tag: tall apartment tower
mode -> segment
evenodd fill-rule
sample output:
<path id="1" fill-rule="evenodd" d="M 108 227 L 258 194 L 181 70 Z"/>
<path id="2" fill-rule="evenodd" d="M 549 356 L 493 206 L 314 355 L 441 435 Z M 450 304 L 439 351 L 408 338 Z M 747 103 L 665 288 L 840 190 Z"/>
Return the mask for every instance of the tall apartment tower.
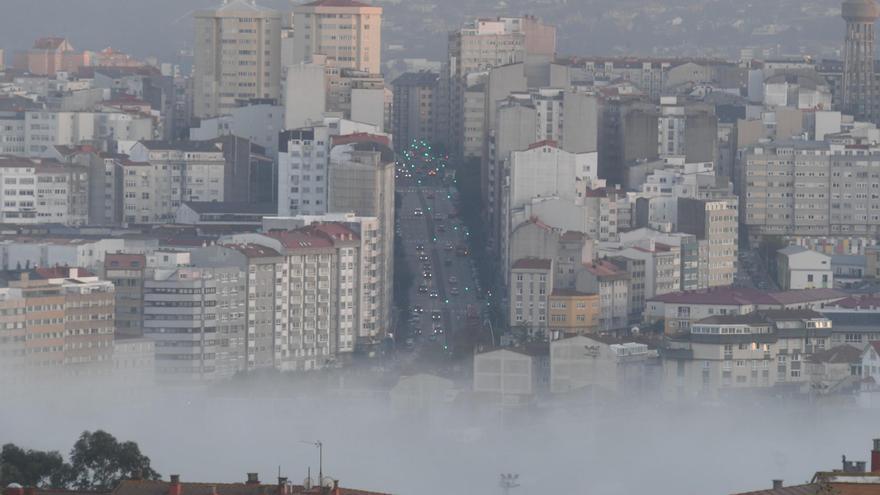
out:
<path id="1" fill-rule="evenodd" d="M 276 11 L 256 5 L 255 0 L 225 0 L 222 6 L 212 10 L 202 10 L 195 12 L 195 43 L 193 85 L 194 97 L 194 116 L 201 118 L 220 115 L 235 107 L 237 101 L 258 98 L 280 99 L 281 61 L 281 15 Z"/>
<path id="2" fill-rule="evenodd" d="M 857 118 L 873 121 L 877 116 L 877 92 L 874 86 L 874 25 L 880 14 L 876 0 L 845 0 L 842 5 L 841 12 L 846 24 L 846 33 L 844 55 L 843 109 Z"/>
<path id="3" fill-rule="evenodd" d="M 328 64 L 341 69 L 353 69 L 374 74 L 381 73 L 381 28 L 382 8 L 354 0 L 318 0 L 305 4 L 294 6 L 294 30 L 293 63 L 313 63 L 313 55 L 324 55 Z"/>

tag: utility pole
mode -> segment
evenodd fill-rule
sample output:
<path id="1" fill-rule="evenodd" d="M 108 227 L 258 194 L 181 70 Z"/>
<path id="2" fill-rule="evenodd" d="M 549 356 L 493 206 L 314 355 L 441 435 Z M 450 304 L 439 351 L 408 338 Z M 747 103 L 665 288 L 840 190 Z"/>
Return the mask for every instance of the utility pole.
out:
<path id="1" fill-rule="evenodd" d="M 509 495 L 511 490 L 520 486 L 518 482 L 519 475 L 510 473 L 502 473 L 500 476 L 500 482 L 499 484 L 502 490 L 502 495 Z"/>

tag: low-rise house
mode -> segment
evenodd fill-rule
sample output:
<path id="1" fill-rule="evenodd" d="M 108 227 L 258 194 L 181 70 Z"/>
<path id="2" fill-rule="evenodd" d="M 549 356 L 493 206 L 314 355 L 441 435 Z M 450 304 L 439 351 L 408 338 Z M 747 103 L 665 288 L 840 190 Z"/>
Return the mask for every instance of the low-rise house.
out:
<path id="1" fill-rule="evenodd" d="M 815 353 L 806 360 L 806 372 L 809 379 L 810 389 L 813 393 L 826 394 L 850 390 L 857 388 L 861 378 L 862 352 L 851 346 L 843 345 Z"/>
<path id="2" fill-rule="evenodd" d="M 649 349 L 647 344 L 632 342 L 619 343 L 603 337 L 581 335 L 550 342 L 550 392 L 555 393 L 568 393 L 587 388 L 593 388 L 597 393 L 605 394 L 638 393 L 646 390 L 643 387 L 649 373 L 647 369 L 652 359 L 657 355 L 655 351 Z"/>
<path id="3" fill-rule="evenodd" d="M 782 290 L 789 290 L 823 288 L 833 288 L 833 275 L 831 257 L 799 246 L 789 246 L 777 252 L 777 281 Z"/>
<path id="4" fill-rule="evenodd" d="M 713 316 L 697 321 L 685 331 L 670 338 L 661 350 L 664 372 L 664 396 L 673 399 L 693 398 L 711 400 L 740 391 L 751 391 L 784 386 L 793 387 L 795 392 L 800 391 L 807 378 L 804 361 L 810 356 L 828 349 L 831 333 L 831 321 L 816 312 L 808 310 L 769 310 L 740 315 Z"/>
<path id="5" fill-rule="evenodd" d="M 831 255 L 831 265 L 834 277 L 838 279 L 842 278 L 859 279 L 865 277 L 866 271 L 866 256 L 862 255 Z"/>
<path id="6" fill-rule="evenodd" d="M 392 406 L 398 412 L 412 412 L 421 411 L 430 412 L 439 406 L 452 404 L 458 392 L 452 380 L 429 374 L 420 373 L 415 375 L 401 377 L 389 393 Z"/>
<path id="7" fill-rule="evenodd" d="M 872 382 L 875 386 L 880 384 L 880 341 L 873 341 L 867 346 L 861 354 L 861 358 L 860 365 L 863 378 Z"/>
<path id="8" fill-rule="evenodd" d="M 770 293 L 748 288 L 719 287 L 706 290 L 681 292 L 666 294 L 648 300 L 643 320 L 649 324 L 662 322 L 666 334 L 674 334 L 687 331 L 693 322 L 713 316 L 744 315 L 759 310 L 782 309 L 808 309 L 821 310 L 824 314 L 826 305 L 848 298 L 846 293 L 832 289 L 813 289 L 776 292 Z"/>
<path id="9" fill-rule="evenodd" d="M 546 345 L 526 348 L 510 348 L 498 349 L 478 354 L 474 358 L 473 391 L 487 400 L 506 406 L 522 405 L 531 402 L 539 392 L 545 389 L 549 381 L 549 351 Z"/>

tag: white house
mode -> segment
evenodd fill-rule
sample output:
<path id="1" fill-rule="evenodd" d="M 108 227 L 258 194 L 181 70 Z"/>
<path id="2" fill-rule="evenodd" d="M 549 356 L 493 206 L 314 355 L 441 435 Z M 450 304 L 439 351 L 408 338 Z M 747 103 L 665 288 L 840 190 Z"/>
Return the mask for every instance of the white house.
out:
<path id="1" fill-rule="evenodd" d="M 861 363 L 862 377 L 865 379 L 872 378 L 875 385 L 880 383 L 880 341 L 873 341 L 863 350 Z"/>
<path id="2" fill-rule="evenodd" d="M 527 403 L 531 401 L 538 390 L 540 384 L 545 381 L 544 373 L 547 366 L 547 353 L 508 349 L 499 349 L 475 355 L 474 360 L 473 389 L 475 393 L 479 394 L 505 405 L 514 405 Z"/>
<path id="3" fill-rule="evenodd" d="M 799 246 L 789 246 L 777 251 L 777 277 L 778 283 L 783 290 L 823 288 L 833 288 L 833 279 L 834 275 L 831 264 L 831 257 Z"/>

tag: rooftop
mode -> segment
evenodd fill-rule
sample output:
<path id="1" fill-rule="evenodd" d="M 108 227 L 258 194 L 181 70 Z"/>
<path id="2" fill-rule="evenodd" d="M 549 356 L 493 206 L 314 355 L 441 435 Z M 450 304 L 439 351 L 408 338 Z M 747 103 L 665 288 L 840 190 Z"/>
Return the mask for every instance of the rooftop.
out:
<path id="1" fill-rule="evenodd" d="M 373 5 L 366 3 L 354 0 L 316 0 L 302 5 L 304 6 L 313 7 L 373 7 Z"/>
<path id="2" fill-rule="evenodd" d="M 535 270 L 550 270 L 552 265 L 552 260 L 541 258 L 523 258 L 514 262 L 512 269 Z"/>
<path id="3" fill-rule="evenodd" d="M 221 152 L 220 144 L 213 141 L 179 141 L 157 140 L 147 140 L 139 142 L 146 148 L 152 150 L 169 150 L 195 152 Z"/>
<path id="4" fill-rule="evenodd" d="M 211 213 L 244 214 L 264 214 L 268 215 L 276 212 L 276 209 L 270 203 L 256 203 L 215 201 L 207 202 L 200 202 L 191 201 L 183 203 L 194 211 L 201 214 Z"/>
<path id="5" fill-rule="evenodd" d="M 814 363 L 828 363 L 832 364 L 843 363 L 855 363 L 861 361 L 862 350 L 849 345 L 843 345 L 834 348 L 812 354 L 807 360 Z"/>
<path id="6" fill-rule="evenodd" d="M 649 301 L 678 304 L 750 305 L 785 305 L 817 301 L 841 299 L 846 297 L 845 293 L 832 289 L 809 289 L 770 293 L 750 288 L 718 287 L 704 290 L 669 293 L 654 297 Z"/>

